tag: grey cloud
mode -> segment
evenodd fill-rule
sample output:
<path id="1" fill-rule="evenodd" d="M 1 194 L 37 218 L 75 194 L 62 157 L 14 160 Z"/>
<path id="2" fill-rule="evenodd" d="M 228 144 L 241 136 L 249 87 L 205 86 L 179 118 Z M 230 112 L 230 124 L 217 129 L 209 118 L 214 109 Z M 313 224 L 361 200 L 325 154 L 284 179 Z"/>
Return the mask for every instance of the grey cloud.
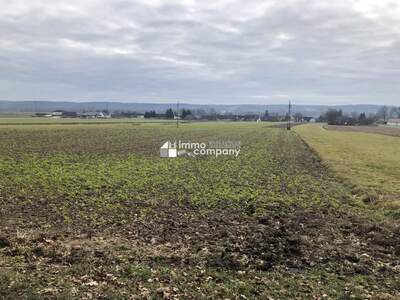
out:
<path id="1" fill-rule="evenodd" d="M 285 103 L 289 97 L 298 103 L 308 104 L 381 103 L 400 105 L 400 85 L 396 82 L 400 75 L 400 6 L 395 1 L 387 0 L 376 1 L 364 0 L 313 1 L 297 0 L 268 1 L 254 0 L 244 2 L 239 0 L 201 1 L 167 1 L 157 0 L 139 1 L 73 0 L 69 1 L 21 0 L 10 1 L 0 0 L 0 5 L 4 8 L 0 15 L 0 99 L 16 99 L 72 100 L 169 101 L 176 99 L 196 103 Z"/>

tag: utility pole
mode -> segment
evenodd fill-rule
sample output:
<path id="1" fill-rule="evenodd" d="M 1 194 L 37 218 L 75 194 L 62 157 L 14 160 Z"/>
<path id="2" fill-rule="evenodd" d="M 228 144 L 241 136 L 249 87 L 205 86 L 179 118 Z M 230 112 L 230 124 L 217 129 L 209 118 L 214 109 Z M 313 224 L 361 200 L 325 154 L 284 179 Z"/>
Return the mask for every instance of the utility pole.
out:
<path id="1" fill-rule="evenodd" d="M 179 127 L 179 99 L 177 102 L 177 123 L 176 124 L 178 129 Z"/>
<path id="2" fill-rule="evenodd" d="M 387 114 L 387 108 L 388 107 L 384 106 L 383 111 L 384 124 L 387 124 L 386 120 Z"/>
<path id="3" fill-rule="evenodd" d="M 287 130 L 291 130 L 291 102 L 289 99 L 288 114 L 288 119 L 287 126 Z"/>

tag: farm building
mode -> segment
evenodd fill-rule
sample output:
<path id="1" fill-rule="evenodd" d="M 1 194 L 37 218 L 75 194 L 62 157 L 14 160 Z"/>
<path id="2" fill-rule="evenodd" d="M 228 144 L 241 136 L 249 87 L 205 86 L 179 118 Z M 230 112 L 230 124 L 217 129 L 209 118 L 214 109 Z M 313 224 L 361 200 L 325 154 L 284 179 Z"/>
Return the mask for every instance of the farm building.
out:
<path id="1" fill-rule="evenodd" d="M 102 112 L 85 112 L 80 114 L 79 113 L 79 117 L 86 118 L 111 118 L 111 116 L 110 114 L 106 114 Z"/>
<path id="2" fill-rule="evenodd" d="M 387 121 L 387 125 L 392 126 L 399 126 L 400 128 L 400 118 L 396 118 L 398 119 L 390 119 Z"/>
<path id="3" fill-rule="evenodd" d="M 77 117 L 77 113 L 76 112 L 72 112 L 60 110 L 56 110 L 58 111 L 54 111 L 50 114 L 52 115 L 47 115 L 54 118 L 59 118 L 64 117 L 62 118 L 69 117 Z"/>
<path id="4" fill-rule="evenodd" d="M 63 115 L 63 111 L 53 111 L 51 115 L 53 117 L 61 117 Z"/>

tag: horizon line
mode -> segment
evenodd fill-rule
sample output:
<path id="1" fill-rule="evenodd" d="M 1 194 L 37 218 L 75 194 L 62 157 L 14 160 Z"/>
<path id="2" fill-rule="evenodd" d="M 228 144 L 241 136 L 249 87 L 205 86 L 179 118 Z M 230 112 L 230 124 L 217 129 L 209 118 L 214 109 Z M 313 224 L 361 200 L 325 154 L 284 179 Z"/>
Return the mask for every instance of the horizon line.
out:
<path id="1" fill-rule="evenodd" d="M 79 104 L 86 103 L 109 103 L 130 104 L 167 105 L 175 105 L 178 100 L 174 102 L 127 102 L 120 100 L 111 100 L 107 101 L 103 100 L 85 100 L 81 101 L 67 100 L 8 100 L 0 99 L 0 102 L 46 102 L 55 103 L 62 102 Z M 178 102 L 182 105 L 188 105 L 211 106 L 255 106 L 288 105 L 289 102 L 285 103 L 267 103 L 263 104 L 257 103 L 251 103 L 247 104 L 243 103 L 234 103 L 230 104 L 218 103 L 198 103 L 182 102 Z M 392 106 L 396 107 L 396 104 L 375 104 L 367 103 L 345 104 L 312 104 L 296 103 L 292 101 L 292 106 Z"/>

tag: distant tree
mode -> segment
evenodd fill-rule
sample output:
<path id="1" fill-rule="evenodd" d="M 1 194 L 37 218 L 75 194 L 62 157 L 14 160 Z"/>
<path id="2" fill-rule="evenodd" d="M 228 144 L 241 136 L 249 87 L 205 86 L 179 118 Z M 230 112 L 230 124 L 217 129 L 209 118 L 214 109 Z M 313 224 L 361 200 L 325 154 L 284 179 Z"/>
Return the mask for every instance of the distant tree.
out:
<path id="1" fill-rule="evenodd" d="M 294 120 L 297 122 L 301 122 L 303 118 L 303 115 L 300 113 L 295 113 L 294 116 Z"/>
<path id="2" fill-rule="evenodd" d="M 114 111 L 114 113 L 112 115 L 113 118 L 135 118 L 139 115 L 141 115 L 137 112 L 133 111 L 126 110 L 128 111 Z"/>
<path id="3" fill-rule="evenodd" d="M 359 114 L 357 112 L 353 112 L 352 111 L 351 116 L 353 119 L 358 119 L 359 118 Z"/>
<path id="4" fill-rule="evenodd" d="M 320 123 L 327 122 L 326 116 L 322 115 L 321 115 L 315 120 Z"/>
<path id="5" fill-rule="evenodd" d="M 203 109 L 195 109 L 193 112 L 193 114 L 201 117 L 202 116 L 207 115 L 207 112 Z"/>
<path id="6" fill-rule="evenodd" d="M 148 112 L 146 111 L 144 115 L 144 118 L 153 118 L 157 117 L 156 111 L 152 110 Z"/>
<path id="7" fill-rule="evenodd" d="M 330 109 L 325 115 L 325 119 L 326 119 L 329 125 L 335 125 L 340 124 L 341 120 L 343 116 L 343 114 L 342 110 L 340 110 Z"/>
<path id="8" fill-rule="evenodd" d="M 187 109 L 182 109 L 181 116 L 182 119 L 185 119 L 190 118 L 188 117 L 192 115 L 192 113 L 190 109 L 186 110 Z"/>
<path id="9" fill-rule="evenodd" d="M 392 107 L 390 110 L 389 117 L 392 118 L 396 118 L 400 117 L 399 113 L 400 111 L 400 107 L 399 109 L 396 107 Z"/>
<path id="10" fill-rule="evenodd" d="M 187 111 L 183 108 L 181 112 L 181 118 L 184 119 L 186 117 L 187 113 Z"/>
<path id="11" fill-rule="evenodd" d="M 167 109 L 165 114 L 167 119 L 174 119 L 174 113 L 172 109 L 173 108 L 168 108 L 170 109 Z"/>
<path id="12" fill-rule="evenodd" d="M 359 125 L 368 125 L 370 124 L 370 120 L 367 117 L 365 113 L 360 113 L 360 114 L 357 121 L 355 122 Z"/>
<path id="13" fill-rule="evenodd" d="M 210 108 L 212 109 L 209 109 L 209 114 L 208 119 L 211 120 L 217 120 L 218 118 L 217 112 L 214 108 Z"/>
<path id="14" fill-rule="evenodd" d="M 231 112 L 227 112 L 223 114 L 219 117 L 222 118 L 226 120 L 235 120 L 236 118 L 236 116 Z"/>
<path id="15" fill-rule="evenodd" d="M 383 119 L 384 124 L 385 123 L 387 122 L 388 114 L 388 108 L 387 106 L 383 106 L 378 110 L 377 114 L 377 118 Z"/>

